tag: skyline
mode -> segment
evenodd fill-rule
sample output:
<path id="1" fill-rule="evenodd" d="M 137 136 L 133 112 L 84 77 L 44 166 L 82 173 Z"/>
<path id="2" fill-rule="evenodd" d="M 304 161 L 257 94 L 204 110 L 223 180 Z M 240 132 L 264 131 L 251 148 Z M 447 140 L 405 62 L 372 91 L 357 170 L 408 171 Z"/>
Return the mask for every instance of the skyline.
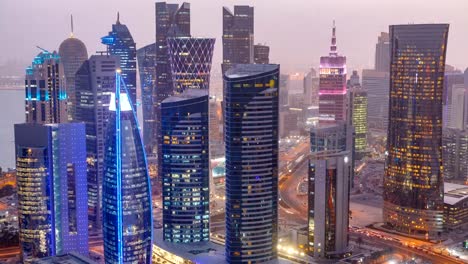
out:
<path id="1" fill-rule="evenodd" d="M 289 5 L 283 2 L 273 3 L 264 0 L 242 1 L 208 1 L 196 0 L 189 1 L 191 5 L 192 35 L 196 37 L 213 37 L 217 39 L 213 60 L 214 70 L 219 71 L 222 58 L 222 7 L 226 6 L 231 9 L 236 5 L 249 4 L 255 7 L 255 43 L 264 43 L 270 46 L 270 63 L 280 63 L 284 72 L 304 71 L 311 67 L 318 68 L 320 56 L 328 51 L 329 39 L 329 30 L 335 18 L 337 29 L 337 43 L 340 53 L 347 55 L 348 70 L 373 68 L 375 43 L 381 31 L 388 31 L 388 25 L 415 23 L 449 23 L 451 26 L 448 43 L 447 64 L 463 70 L 467 67 L 468 52 L 462 52 L 468 40 L 463 28 L 468 23 L 468 19 L 463 12 L 468 6 L 468 1 L 454 0 L 448 2 L 415 0 L 408 3 L 401 0 L 393 1 L 387 0 L 379 1 L 359 0 L 351 3 L 341 0 L 337 3 L 319 2 L 300 0 L 293 0 Z M 90 55 L 106 49 L 101 43 L 99 38 L 107 33 L 110 25 L 116 22 L 118 10 L 121 22 L 127 25 L 139 49 L 155 41 L 154 34 L 155 30 L 154 1 L 147 0 L 134 3 L 123 1 L 112 1 L 112 6 L 109 6 L 110 1 L 102 1 L 95 3 L 90 0 L 69 3 L 56 0 L 47 0 L 39 2 L 23 0 L 4 0 L 0 5 L 0 33 L 11 40 L 0 44 L 0 49 L 11 51 L 0 59 L 0 65 L 9 60 L 17 60 L 22 64 L 39 53 L 35 45 L 40 46 L 50 51 L 57 50 L 59 45 L 70 33 L 70 14 L 74 15 L 74 35 L 85 43 Z M 50 12 L 51 5 L 56 15 L 45 18 L 36 14 Z M 287 39 L 296 39 L 294 48 L 290 49 L 292 43 Z M 278 16 L 280 20 L 271 20 L 273 16 Z M 16 26 L 11 26 L 10 21 L 17 22 Z M 271 21 L 280 22 L 271 27 Z M 182 1 L 169 1 L 169 3 L 182 3 Z M 379 17 L 376 21 L 376 11 Z M 89 9 L 91 5 L 96 8 Z"/>

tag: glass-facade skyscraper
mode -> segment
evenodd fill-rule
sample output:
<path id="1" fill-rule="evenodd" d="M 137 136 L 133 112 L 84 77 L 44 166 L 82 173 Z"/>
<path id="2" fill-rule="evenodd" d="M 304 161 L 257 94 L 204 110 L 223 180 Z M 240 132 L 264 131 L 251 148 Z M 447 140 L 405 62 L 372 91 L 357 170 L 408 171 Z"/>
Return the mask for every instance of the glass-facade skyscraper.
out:
<path id="1" fill-rule="evenodd" d="M 257 64 L 269 64 L 269 57 L 270 47 L 266 45 L 262 44 L 257 44 L 255 45 L 254 46 L 254 62 Z"/>
<path id="2" fill-rule="evenodd" d="M 350 107 L 349 111 L 351 115 L 350 119 L 350 123 L 354 126 L 355 132 L 355 150 L 356 158 L 360 159 L 364 156 L 367 149 L 367 133 L 368 129 L 367 124 L 367 108 L 368 102 L 367 95 L 367 91 L 359 86 L 356 86 L 349 89 Z"/>
<path id="3" fill-rule="evenodd" d="M 187 89 L 209 89 L 210 76 L 215 39 L 211 38 L 180 37 L 176 38 L 168 38 L 167 41 L 171 71 L 173 89 L 173 93 L 181 93 Z"/>
<path id="4" fill-rule="evenodd" d="M 278 100 L 279 84 L 279 65 L 267 64 L 236 64 L 224 74 L 224 108 L 225 116 L 224 125 L 226 164 L 226 258 L 229 263 L 255 263 L 264 262 L 277 258 L 278 217 L 278 127 L 279 104 Z"/>
<path id="5" fill-rule="evenodd" d="M 39 258 L 75 252 L 88 255 L 88 234 L 86 168 L 85 128 L 84 124 L 78 123 L 69 123 L 65 124 L 15 124 L 16 167 L 17 183 L 19 232 L 21 256 L 23 263 L 30 263 Z"/>
<path id="6" fill-rule="evenodd" d="M 163 139 L 162 152 L 163 226 L 163 240 L 178 243 L 189 243 L 209 240 L 209 174 L 209 116 L 209 98 L 207 89 L 188 89 L 182 93 L 168 98 L 161 104 L 162 120 L 162 135 Z"/>
<path id="7" fill-rule="evenodd" d="M 151 151 L 153 142 L 154 133 L 156 118 L 154 112 L 154 104 L 156 100 L 156 91 L 155 87 L 156 79 L 156 44 L 152 43 L 137 50 L 137 59 L 140 78 L 141 88 L 143 123 L 143 141 L 147 151 Z"/>
<path id="8" fill-rule="evenodd" d="M 67 106 L 68 120 L 71 121 L 74 119 L 76 103 L 75 82 L 75 74 L 80 67 L 84 61 L 88 59 L 88 55 L 86 47 L 84 43 L 73 35 L 73 19 L 71 22 L 71 32 L 70 37 L 66 39 L 60 44 L 59 48 L 60 62 L 63 69 L 63 80 L 62 85 L 64 86 L 68 96 L 67 101 Z"/>
<path id="9" fill-rule="evenodd" d="M 234 12 L 230 11 L 227 7 L 223 7 L 223 35 L 222 39 L 223 49 L 223 58 L 222 69 L 224 73 L 236 63 L 243 64 L 254 63 L 254 7 L 241 5 L 243 6 L 234 6 Z"/>
<path id="10" fill-rule="evenodd" d="M 346 57 L 344 56 L 338 55 L 336 41 L 336 28 L 333 24 L 332 37 L 329 56 L 324 56 L 320 58 L 319 83 L 319 123 L 332 124 L 338 121 L 346 120 L 346 100 L 347 96 L 346 83 L 346 76 L 347 72 L 346 67 Z"/>
<path id="11" fill-rule="evenodd" d="M 150 264 L 152 259 L 152 211 L 151 188 L 144 147 L 141 139 L 134 108 L 126 88 L 121 90 L 121 86 L 125 88 L 121 75 L 117 71 L 116 76 L 116 90 L 111 95 L 109 107 L 110 112 L 105 145 L 104 170 L 102 197 L 103 233 L 105 262 L 109 264 L 120 263 L 143 263 Z"/>
<path id="12" fill-rule="evenodd" d="M 185 2 L 181 5 L 177 4 L 169 4 L 165 2 L 155 2 L 156 34 L 156 68 L 155 101 L 153 102 L 154 108 L 155 126 L 153 130 L 153 136 L 152 153 L 156 153 L 158 160 L 158 180 L 160 180 L 161 168 L 160 152 L 162 147 L 161 128 L 161 108 L 160 108 L 162 101 L 174 94 L 173 89 L 171 73 L 171 66 L 169 61 L 169 57 L 167 39 L 171 37 L 190 37 L 190 4 Z"/>
<path id="13" fill-rule="evenodd" d="M 88 192 L 89 226 L 91 231 L 98 231 L 102 229 L 101 215 L 103 174 L 104 172 L 104 160 L 106 132 L 107 126 L 109 119 L 109 103 L 111 93 L 115 91 L 115 71 L 120 66 L 119 57 L 108 55 L 93 55 L 83 63 L 76 73 L 75 78 L 76 103 L 74 121 L 85 123 L 86 129 L 87 174 Z"/>
<path id="14" fill-rule="evenodd" d="M 386 32 L 381 32 L 380 36 L 378 37 L 378 41 L 376 44 L 375 61 L 375 65 L 374 69 L 377 71 L 382 72 L 389 72 L 390 66 L 390 47 L 389 34 Z"/>
<path id="15" fill-rule="evenodd" d="M 101 38 L 102 44 L 106 45 L 108 51 L 110 55 L 114 55 L 120 57 L 120 67 L 122 72 L 121 74 L 126 86 L 129 91 L 130 97 L 133 103 L 133 108 L 137 110 L 136 73 L 137 69 L 136 52 L 136 45 L 129 30 L 126 25 L 125 25 L 120 22 L 119 14 L 118 12 L 116 23 L 112 25 L 112 31 L 110 31 L 108 35 Z"/>
<path id="16" fill-rule="evenodd" d="M 445 62 L 449 24 L 410 24 L 390 26 L 390 44 L 391 56 L 390 85 L 390 103 L 387 148 L 384 182 L 384 209 L 383 214 L 386 224 L 400 231 L 410 234 L 424 234 L 434 238 L 443 228 L 443 183 L 442 170 L 443 166 L 442 157 L 442 111 Z"/>
<path id="17" fill-rule="evenodd" d="M 44 50 L 33 59 L 32 66 L 26 67 L 25 88 L 25 103 L 26 123 L 33 123 L 43 124 L 52 123 L 60 123 L 67 122 L 68 118 L 67 113 L 67 94 L 65 89 L 62 84 L 59 63 L 60 65 L 60 58 L 57 52 L 49 52 Z"/>

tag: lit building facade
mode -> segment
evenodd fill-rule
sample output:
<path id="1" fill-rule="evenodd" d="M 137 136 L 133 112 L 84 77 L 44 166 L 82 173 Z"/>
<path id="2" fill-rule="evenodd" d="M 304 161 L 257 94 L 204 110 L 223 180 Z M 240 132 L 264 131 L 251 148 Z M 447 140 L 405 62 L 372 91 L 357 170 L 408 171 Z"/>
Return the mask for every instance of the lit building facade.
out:
<path id="1" fill-rule="evenodd" d="M 411 234 L 420 234 L 435 237 L 442 231 L 443 223 L 442 128 L 442 111 L 445 58 L 449 24 L 411 24 L 390 26 L 391 56 L 390 103 L 387 148 L 384 181 L 384 207 L 383 214 L 385 223 L 394 229 Z"/>
<path id="2" fill-rule="evenodd" d="M 163 210 L 163 237 L 165 241 L 177 243 L 189 243 L 205 241 L 209 241 L 209 174 L 209 116 L 209 103 L 208 90 L 202 90 L 188 89 L 182 93 L 168 98 L 161 104 L 163 141 L 162 150 Z"/>
<path id="3" fill-rule="evenodd" d="M 363 89 L 359 86 L 355 86 L 357 87 L 350 88 L 349 92 L 350 100 L 350 110 L 351 116 L 350 120 L 355 130 L 355 155 L 357 159 L 361 159 L 365 154 L 367 147 L 367 105 L 368 107 L 367 91 Z"/>
<path id="4" fill-rule="evenodd" d="M 234 12 L 231 12 L 227 7 L 223 7 L 223 34 L 222 38 L 223 44 L 223 56 L 222 71 L 224 73 L 234 65 L 232 64 L 243 64 L 254 63 L 254 7 L 242 5 L 244 6 L 234 6 Z"/>
<path id="5" fill-rule="evenodd" d="M 346 120 L 347 93 L 346 86 L 346 57 L 344 56 L 338 55 L 336 43 L 336 28 L 333 26 L 331 43 L 329 56 L 324 56 L 320 58 L 320 67 L 319 74 L 320 78 L 319 85 L 319 123 L 324 124 L 332 124 L 338 121 Z"/>
<path id="6" fill-rule="evenodd" d="M 341 122 L 335 125 L 324 125 L 313 127 L 310 133 L 311 155 L 309 166 L 309 176 L 308 213 L 308 251 L 310 256 L 321 258 L 341 258 L 349 254 L 350 250 L 348 246 L 349 239 L 348 235 L 349 217 L 349 200 L 351 184 L 354 169 L 352 147 L 353 149 L 353 127 Z"/>
<path id="7" fill-rule="evenodd" d="M 156 79 L 156 44 L 152 43 L 137 50 L 137 60 L 140 79 L 141 87 L 142 110 L 143 118 L 143 140 L 146 150 L 151 153 L 153 142 L 154 132 L 156 119 L 154 111 L 154 103 L 156 99 L 156 91 L 155 87 Z"/>
<path id="8" fill-rule="evenodd" d="M 257 44 L 255 45 L 254 46 L 254 63 L 259 64 L 269 64 L 269 57 L 270 47 L 266 45 L 262 44 Z"/>
<path id="9" fill-rule="evenodd" d="M 161 150 L 162 146 L 161 129 L 161 103 L 167 98 L 173 95 L 173 90 L 171 71 L 171 66 L 169 60 L 169 54 L 167 42 L 168 38 L 181 37 L 191 37 L 190 22 L 190 4 L 185 2 L 181 4 L 169 4 L 165 2 L 155 2 L 156 32 L 156 81 L 154 95 L 153 99 L 155 124 L 153 131 L 152 155 L 158 157 L 157 161 L 158 177 L 158 183 L 161 179 Z"/>
<path id="10" fill-rule="evenodd" d="M 39 258 L 75 252 L 88 255 L 88 234 L 86 169 L 85 129 L 84 124 L 75 123 L 67 124 L 15 124 L 16 166 L 20 247 L 21 252 L 20 256 L 23 263 L 31 263 Z"/>
<path id="11" fill-rule="evenodd" d="M 66 90 L 68 98 L 67 102 L 67 106 L 68 120 L 73 122 L 76 104 L 75 83 L 75 74 L 80 67 L 84 61 L 88 59 L 88 55 L 86 47 L 84 43 L 73 35 L 73 19 L 71 22 L 72 28 L 71 32 L 70 37 L 66 39 L 60 44 L 59 49 L 60 60 L 61 66 L 63 70 L 62 75 L 63 80 L 62 84 Z"/>
<path id="12" fill-rule="evenodd" d="M 278 107 L 279 65 L 267 64 L 237 64 L 227 71 L 224 76 L 225 127 L 226 175 L 226 260 L 231 263 L 265 262 L 277 258 L 278 198 Z"/>
<path id="13" fill-rule="evenodd" d="M 33 123 L 41 124 L 54 123 L 62 123 L 68 121 L 67 110 L 67 94 L 61 82 L 61 74 L 59 69 L 60 59 L 59 54 L 54 51 L 51 53 L 44 50 L 33 59 L 32 66 L 26 68 L 25 87 L 25 103 L 26 123 Z"/>
<path id="14" fill-rule="evenodd" d="M 105 145 L 104 172 L 102 196 L 104 255 L 106 263 L 143 263 L 150 264 L 152 259 L 152 235 L 153 229 L 152 210 L 151 187 L 145 152 L 134 109 L 127 90 L 122 82 L 122 77 L 117 71 L 115 93 L 111 94 L 109 107 L 110 113 Z"/>
<path id="15" fill-rule="evenodd" d="M 102 44 L 106 45 L 108 51 L 110 55 L 114 55 L 120 57 L 120 67 L 122 72 L 121 74 L 123 78 L 124 82 L 126 86 L 129 91 L 129 94 L 133 103 L 133 108 L 137 110 L 136 73 L 137 69 L 136 50 L 136 45 L 129 30 L 126 25 L 120 23 L 119 14 L 118 12 L 116 23 L 112 25 L 112 31 L 110 31 L 108 35 L 101 38 Z"/>
<path id="16" fill-rule="evenodd" d="M 94 231 L 101 230 L 102 226 L 101 206 L 102 204 L 102 186 L 103 182 L 105 145 L 107 125 L 109 121 L 109 103 L 111 93 L 115 91 L 115 71 L 120 66 L 119 57 L 108 55 L 93 55 L 83 63 L 76 73 L 75 80 L 76 101 L 74 121 L 85 123 L 86 129 L 87 174 L 88 192 L 88 206 L 89 228 Z"/>
<path id="17" fill-rule="evenodd" d="M 167 41 L 173 88 L 173 93 L 177 94 L 181 93 L 187 89 L 206 89 L 208 92 L 209 86 L 210 76 L 215 39 L 211 38 L 177 37 L 179 38 L 168 38 Z"/>

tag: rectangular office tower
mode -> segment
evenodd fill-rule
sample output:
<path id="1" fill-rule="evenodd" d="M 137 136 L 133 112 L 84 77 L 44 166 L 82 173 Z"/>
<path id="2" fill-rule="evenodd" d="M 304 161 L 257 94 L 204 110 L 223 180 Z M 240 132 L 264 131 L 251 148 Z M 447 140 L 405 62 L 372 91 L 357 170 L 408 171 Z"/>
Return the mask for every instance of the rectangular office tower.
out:
<path id="1" fill-rule="evenodd" d="M 77 122 L 67 124 L 15 124 L 16 163 L 18 192 L 18 211 L 21 258 L 24 263 L 30 263 L 39 258 L 75 252 L 86 255 L 88 254 L 88 220 L 87 215 L 86 168 L 85 125 Z"/>
<path id="2" fill-rule="evenodd" d="M 222 69 L 223 74 L 235 64 L 243 64 L 254 63 L 254 7 L 242 5 L 243 6 L 234 6 L 234 12 L 230 11 L 227 7 L 223 7 L 223 34 L 222 38 L 223 50 L 223 58 Z"/>
<path id="3" fill-rule="evenodd" d="M 278 119 L 279 65 L 269 64 L 236 64 L 224 74 L 225 130 L 226 174 L 226 258 L 229 263 L 256 263 L 268 261 L 277 258 L 278 196 Z"/>
<path id="4" fill-rule="evenodd" d="M 342 258 L 351 252 L 348 246 L 349 206 L 349 201 L 351 182 L 353 175 L 353 155 L 352 151 L 353 139 L 353 127 L 341 122 L 339 124 L 312 128 L 310 133 L 311 155 L 309 167 L 308 224 L 308 241 L 309 255 L 313 257 L 324 258 Z"/>
<path id="5" fill-rule="evenodd" d="M 332 124 L 336 122 L 346 120 L 347 91 L 346 86 L 346 57 L 344 56 L 338 55 L 336 41 L 336 28 L 333 24 L 332 37 L 329 56 L 322 56 L 320 59 L 320 68 L 319 75 L 320 73 L 319 90 L 319 123 L 324 124 Z"/>
<path id="6" fill-rule="evenodd" d="M 189 243 L 205 241 L 209 241 L 209 130 L 209 103 L 208 90 L 188 89 L 181 94 L 167 98 L 161 105 L 163 142 L 162 149 L 163 211 L 163 240 L 176 243 Z"/>
<path id="7" fill-rule="evenodd" d="M 449 24 L 411 24 L 390 26 L 391 56 L 390 89 L 390 103 L 386 161 L 384 179 L 384 208 L 383 212 L 384 222 L 391 228 L 410 235 L 418 235 L 436 238 L 443 229 L 443 180 L 442 171 L 443 167 L 442 152 L 442 112 L 445 62 Z"/>
<path id="8" fill-rule="evenodd" d="M 109 119 L 109 104 L 111 92 L 115 91 L 115 72 L 119 65 L 119 57 L 107 55 L 93 55 L 83 63 L 76 73 L 75 78 L 75 94 L 76 101 L 74 119 L 77 122 L 81 122 L 85 123 L 86 129 L 87 174 L 88 194 L 89 225 L 90 231 L 98 231 L 102 229 L 101 214 L 103 173 L 104 169 L 104 155 L 105 151 L 104 147 L 106 136 L 106 130 Z"/>
<path id="9" fill-rule="evenodd" d="M 68 118 L 67 113 L 67 95 L 65 90 L 61 83 L 60 62 L 60 58 L 57 52 L 49 52 L 44 50 L 34 58 L 31 66 L 26 68 L 25 87 L 25 103 L 26 123 L 36 123 L 40 124 L 53 123 L 60 123 L 67 122 Z"/>

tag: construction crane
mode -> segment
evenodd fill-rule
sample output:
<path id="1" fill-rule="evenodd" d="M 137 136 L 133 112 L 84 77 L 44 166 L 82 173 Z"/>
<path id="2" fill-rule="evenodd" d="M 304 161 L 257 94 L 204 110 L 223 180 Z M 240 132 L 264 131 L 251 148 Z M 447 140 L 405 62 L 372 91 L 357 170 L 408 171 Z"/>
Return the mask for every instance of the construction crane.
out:
<path id="1" fill-rule="evenodd" d="M 36 47 L 44 52 L 49 53 L 51 53 L 49 51 L 43 48 L 41 48 L 41 47 L 36 45 Z"/>

